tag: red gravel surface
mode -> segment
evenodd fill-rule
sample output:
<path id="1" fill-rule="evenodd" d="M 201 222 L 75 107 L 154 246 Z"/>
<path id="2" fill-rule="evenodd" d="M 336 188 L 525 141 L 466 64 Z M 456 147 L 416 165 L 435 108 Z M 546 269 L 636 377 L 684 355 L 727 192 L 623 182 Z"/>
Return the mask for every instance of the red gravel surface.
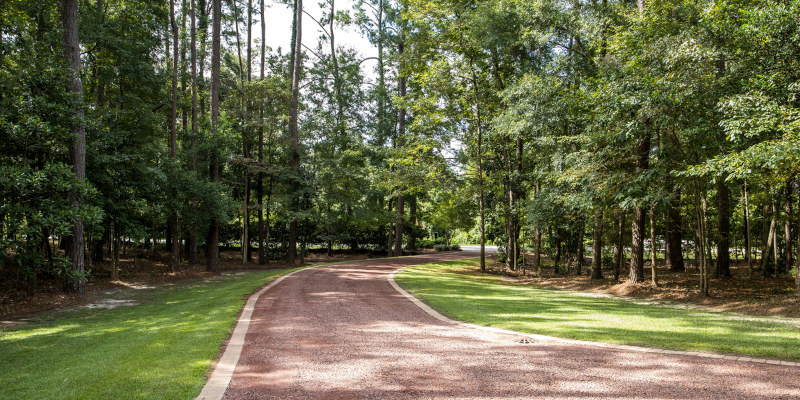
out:
<path id="1" fill-rule="evenodd" d="M 800 368 L 685 356 L 653 354 L 544 340 L 518 343 L 524 336 L 495 333 L 440 321 L 430 316 L 392 288 L 387 279 L 388 274 L 402 266 L 475 256 L 465 252 L 382 260 L 372 260 L 320 267 L 299 272 L 263 294 L 257 303 L 241 356 L 225 395 L 225 399 L 419 399 L 566 399 L 589 398 L 638 399 L 731 399 L 800 398 Z"/>

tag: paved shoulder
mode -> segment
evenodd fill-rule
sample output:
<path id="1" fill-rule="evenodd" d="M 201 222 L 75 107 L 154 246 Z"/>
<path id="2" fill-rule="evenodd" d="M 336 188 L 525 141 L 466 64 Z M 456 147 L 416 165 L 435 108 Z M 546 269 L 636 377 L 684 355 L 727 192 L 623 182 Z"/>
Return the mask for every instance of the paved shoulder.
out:
<path id="1" fill-rule="evenodd" d="M 544 340 L 520 340 L 523 336 L 473 329 L 434 318 L 394 289 L 387 279 L 388 274 L 403 266 L 475 255 L 466 252 L 358 262 L 319 267 L 296 273 L 262 294 L 255 304 L 241 353 L 224 397 L 230 399 L 374 398 L 379 399 L 406 398 L 493 398 L 612 398 L 635 399 L 667 398 L 680 399 L 709 398 L 797 398 L 800 391 L 795 368 L 672 355 L 653 354 Z"/>

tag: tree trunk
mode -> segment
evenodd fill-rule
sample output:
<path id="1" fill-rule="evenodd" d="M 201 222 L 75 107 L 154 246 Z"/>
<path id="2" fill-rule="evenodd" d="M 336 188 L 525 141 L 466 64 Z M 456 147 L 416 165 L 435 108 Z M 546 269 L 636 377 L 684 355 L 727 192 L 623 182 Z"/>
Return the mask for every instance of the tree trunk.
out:
<path id="1" fill-rule="evenodd" d="M 394 255 L 397 256 L 403 256 L 403 251 L 402 244 L 403 239 L 404 207 L 404 196 L 400 193 L 397 198 L 397 205 L 395 227 L 395 237 L 394 248 L 395 246 Z"/>
<path id="2" fill-rule="evenodd" d="M 697 230 L 699 254 L 697 254 L 700 268 L 700 293 L 706 296 L 708 295 L 708 259 L 707 254 L 709 243 L 707 236 L 708 232 L 707 217 L 707 207 L 706 192 L 701 193 L 699 184 L 696 184 L 695 191 L 695 206 L 697 213 L 697 220 L 698 228 Z"/>
<path id="3" fill-rule="evenodd" d="M 408 233 L 408 249 L 413 252 L 417 250 L 416 245 L 417 236 L 416 238 L 417 210 L 417 196 L 412 194 L 409 198 L 409 220 L 411 227 Z"/>
<path id="4" fill-rule="evenodd" d="M 769 224 L 768 232 L 766 237 L 763 241 L 764 246 L 762 248 L 761 269 L 763 276 L 770 276 L 771 271 L 768 266 L 773 247 L 773 239 L 775 235 L 776 225 L 777 224 L 776 217 L 777 217 L 773 206 L 771 220 Z M 769 214 L 770 209 L 769 205 L 765 205 L 765 216 Z"/>
<path id="5" fill-rule="evenodd" d="M 85 127 L 83 121 L 84 114 L 83 107 L 83 87 L 81 79 L 81 65 L 80 44 L 78 34 L 78 0 L 62 0 L 61 14 L 63 31 L 64 58 L 68 67 L 68 81 L 67 92 L 72 95 L 73 108 L 72 113 L 73 117 L 70 128 L 72 139 L 69 151 L 69 160 L 76 178 L 80 181 L 84 181 L 86 177 L 86 144 Z M 82 218 L 77 216 L 73 222 L 71 231 L 67 238 L 67 253 L 71 261 L 71 269 L 77 276 L 82 277 L 85 272 L 84 228 Z M 82 297 L 86 296 L 85 282 L 81 277 L 64 283 Z M 69 200 L 76 209 L 81 205 L 82 199 L 74 194 L 70 194 Z"/>
<path id="6" fill-rule="evenodd" d="M 294 44 L 292 62 L 291 87 L 290 121 L 289 125 L 290 147 L 290 160 L 289 164 L 294 175 L 291 191 L 292 200 L 290 209 L 295 212 L 299 211 L 300 203 L 297 198 L 300 188 L 299 181 L 299 169 L 300 165 L 298 119 L 298 102 L 299 98 L 302 61 L 302 15 L 303 5 L 302 0 L 295 0 L 295 21 Z M 292 217 L 290 224 L 288 242 L 287 261 L 290 265 L 295 263 L 297 254 L 298 222 L 296 217 Z"/>
<path id="7" fill-rule="evenodd" d="M 655 207 L 651 207 L 649 214 L 650 220 L 650 230 L 651 252 L 651 281 L 654 286 L 658 287 L 657 257 L 657 248 L 655 222 Z"/>
<path id="8" fill-rule="evenodd" d="M 598 206 L 595 210 L 594 215 L 592 261 L 591 279 L 602 279 L 602 261 L 603 233 L 603 210 Z"/>
<path id="9" fill-rule="evenodd" d="M 485 228 L 485 209 L 484 186 L 484 175 L 482 155 L 483 139 L 482 123 L 479 100 L 480 98 L 477 82 L 477 75 L 474 66 L 472 70 L 473 87 L 475 98 L 476 131 L 477 135 L 477 149 L 478 175 L 479 207 L 479 214 L 480 242 L 480 271 L 486 272 L 486 254 L 485 247 L 486 243 Z M 537 185 L 537 194 L 538 192 L 538 183 Z"/>
<path id="10" fill-rule="evenodd" d="M 579 232 L 577 240 L 576 263 L 576 276 L 580 276 L 583 272 L 582 269 L 584 261 L 584 247 L 585 225 L 585 216 L 581 216 L 579 227 Z"/>
<path id="11" fill-rule="evenodd" d="M 403 221 L 404 210 L 403 208 L 404 196 L 399 192 L 397 200 L 397 214 L 395 228 L 395 255 L 398 256 L 402 255 Z M 404 55 L 405 40 L 404 31 L 401 30 L 398 46 L 398 54 L 400 61 L 398 76 L 398 80 L 399 98 L 404 99 L 407 93 L 406 83 L 407 79 L 405 73 L 402 69 L 403 64 L 402 59 Z M 398 133 L 396 143 L 398 148 L 402 147 L 405 134 L 406 124 L 406 110 L 403 105 L 398 108 Z"/>
<path id="12" fill-rule="evenodd" d="M 625 213 L 621 210 L 617 210 L 616 233 L 616 239 L 614 245 L 614 280 L 618 281 L 620 276 L 621 268 L 625 260 L 623 241 L 624 235 Z"/>
<path id="13" fill-rule="evenodd" d="M 717 253 L 716 268 L 714 276 L 716 278 L 722 277 L 726 278 L 731 276 L 730 267 L 730 197 L 730 192 L 729 188 L 725 183 L 723 179 L 717 179 L 718 215 L 718 230 Z"/>
<path id="14" fill-rule="evenodd" d="M 745 234 L 744 232 L 745 246 L 745 258 L 747 262 L 748 266 L 748 279 L 752 279 L 753 271 L 753 264 L 751 236 L 750 219 L 751 217 L 749 209 L 749 198 L 747 184 L 745 180 L 744 185 L 744 201 L 745 205 L 744 214 L 744 226 Z"/>
<path id="15" fill-rule="evenodd" d="M 173 170 L 176 170 L 177 160 L 177 120 L 178 98 L 178 74 L 179 52 L 179 43 L 178 26 L 176 22 L 175 13 L 174 0 L 170 0 L 170 23 L 172 31 L 173 44 L 172 71 L 172 90 L 171 103 L 170 126 L 170 155 L 173 162 Z M 176 272 L 179 266 L 180 260 L 179 230 L 177 208 L 172 213 L 170 222 L 171 238 L 171 263 L 172 271 Z M 173 189 L 173 196 L 176 197 L 177 193 Z"/>
<path id="16" fill-rule="evenodd" d="M 796 248 L 799 253 L 795 258 L 795 263 L 798 263 L 794 266 L 795 282 L 795 295 L 800 297 L 800 218 L 798 218 L 798 231 L 797 240 L 798 240 Z M 800 203 L 797 208 L 800 209 Z M 800 179 L 798 179 L 798 183 L 800 183 Z M 797 197 L 800 198 L 800 195 Z"/>
<path id="17" fill-rule="evenodd" d="M 676 189 L 674 197 L 667 203 L 666 228 L 666 257 L 672 271 L 685 271 L 685 267 L 682 249 L 682 219 L 680 205 L 680 200 L 681 196 L 680 189 Z"/>
<path id="18" fill-rule="evenodd" d="M 118 280 L 119 276 L 118 271 L 118 251 L 117 236 L 115 228 L 116 222 L 112 219 L 110 226 L 110 240 L 111 250 L 110 252 L 112 260 L 111 280 Z"/>
<path id="19" fill-rule="evenodd" d="M 644 230 L 645 211 L 643 207 L 635 206 L 633 212 L 632 233 L 631 254 L 629 280 L 632 283 L 638 283 L 642 281 L 643 277 L 643 273 L 644 256 L 643 252 Z"/>
<path id="20" fill-rule="evenodd" d="M 792 191 L 792 183 L 794 179 L 790 178 L 787 182 L 785 191 L 786 201 L 784 206 L 785 216 L 785 227 L 784 231 L 785 239 L 785 261 L 784 268 L 779 272 L 782 273 L 787 272 L 793 264 L 792 244 L 791 225 L 793 220 L 792 211 L 792 201 L 793 196 Z"/>
<path id="21" fill-rule="evenodd" d="M 395 255 L 393 250 L 394 236 L 394 223 L 390 222 L 388 226 L 387 247 L 387 257 L 391 257 Z M 387 206 L 390 216 L 392 212 L 392 208 L 393 202 L 390 196 Z"/>
<path id="22" fill-rule="evenodd" d="M 379 0 L 378 5 L 378 19 L 377 23 L 378 35 L 377 39 L 378 61 L 378 87 L 379 95 L 377 101 L 377 113 L 378 135 L 381 140 L 389 136 L 386 132 L 385 99 L 385 76 L 384 53 L 383 49 L 384 43 L 384 23 L 383 19 L 384 9 L 384 0 Z"/>
<path id="23" fill-rule="evenodd" d="M 263 194 L 264 162 L 263 157 L 264 129 L 263 125 L 259 124 L 258 141 L 258 160 L 257 187 L 258 219 L 258 265 L 265 265 L 266 261 L 264 248 L 265 244 L 265 236 Z M 260 80 L 264 81 L 265 75 L 265 58 L 266 48 L 265 41 L 266 37 L 265 8 L 265 0 L 260 0 L 260 7 L 261 44 L 260 67 Z M 263 116 L 264 110 L 262 106 L 260 110 L 260 120 L 263 124 Z"/>
<path id="24" fill-rule="evenodd" d="M 645 211 L 644 206 L 636 205 L 633 212 L 632 231 L 631 257 L 629 279 L 630 283 L 638 283 L 642 281 L 644 273 L 643 243 L 644 239 Z M 640 139 L 637 146 L 637 171 L 643 171 L 649 168 L 650 135 L 648 133 L 644 138 Z"/>
<path id="25" fill-rule="evenodd" d="M 221 0 L 212 0 L 213 15 L 212 20 L 212 37 L 211 88 L 211 121 L 212 143 L 218 139 L 217 124 L 218 124 L 219 110 L 220 68 L 221 18 Z M 207 269 L 212 272 L 217 273 L 220 271 L 219 266 L 219 250 L 218 246 L 219 238 L 219 222 L 217 216 L 212 216 L 206 243 L 206 255 Z M 218 158 L 216 146 L 212 146 L 210 153 L 210 162 L 209 173 L 211 182 L 217 182 L 219 178 Z"/>
<path id="26" fill-rule="evenodd" d="M 195 0 L 190 0 L 191 30 L 191 47 L 190 51 L 191 65 L 191 99 L 192 103 L 191 120 L 191 134 L 190 138 L 191 144 L 190 166 L 193 172 L 194 177 L 196 180 L 198 176 L 197 165 L 197 137 L 198 131 L 197 120 L 198 116 L 197 109 L 198 105 L 197 86 L 197 72 L 196 27 Z M 194 267 L 198 264 L 198 236 L 196 224 L 196 218 L 198 211 L 198 204 L 197 199 L 191 198 L 191 214 L 188 239 L 189 243 L 188 260 L 190 265 Z"/>
<path id="27" fill-rule="evenodd" d="M 534 266 L 537 272 L 537 276 L 541 278 L 541 243 L 542 233 L 540 228 L 536 227 L 534 230 L 534 236 L 533 240 L 534 250 L 534 256 L 533 260 Z M 534 193 L 535 197 L 538 197 L 540 190 L 540 185 L 537 181 L 534 187 Z"/>

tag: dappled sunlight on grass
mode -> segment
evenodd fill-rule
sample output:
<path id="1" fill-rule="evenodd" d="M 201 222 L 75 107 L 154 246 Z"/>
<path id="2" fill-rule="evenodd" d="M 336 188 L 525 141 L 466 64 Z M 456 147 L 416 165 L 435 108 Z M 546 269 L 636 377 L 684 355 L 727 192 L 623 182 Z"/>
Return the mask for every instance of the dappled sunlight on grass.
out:
<path id="1" fill-rule="evenodd" d="M 505 283 L 500 277 L 474 274 L 477 267 L 477 260 L 454 261 L 411 267 L 396 276 L 397 282 L 443 313 L 451 317 L 473 323 L 525 332 L 568 338 L 658 347 L 682 350 L 710 351 L 795 359 L 800 359 L 800 329 L 793 323 L 758 319 L 743 319 L 734 314 L 688 310 L 656 305 L 645 305 L 614 299 L 590 297 L 563 290 L 549 290 Z"/>
<path id="2" fill-rule="evenodd" d="M 55 321 L 27 325 L 0 331 L 0 352 L 4 365 L 0 370 L 0 398 L 161 398 L 165 399 L 194 397 L 199 392 L 224 340 L 229 334 L 247 295 L 288 270 L 279 270 L 210 279 L 203 284 L 153 289 L 154 293 L 148 301 L 136 306 L 76 313 Z"/>

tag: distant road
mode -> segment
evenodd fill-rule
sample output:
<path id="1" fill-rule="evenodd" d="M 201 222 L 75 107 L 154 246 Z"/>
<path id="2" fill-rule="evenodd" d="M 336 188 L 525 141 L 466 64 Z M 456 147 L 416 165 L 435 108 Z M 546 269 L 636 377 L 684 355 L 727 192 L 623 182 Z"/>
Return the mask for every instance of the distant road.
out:
<path id="1" fill-rule="evenodd" d="M 474 251 L 479 252 L 480 250 L 480 246 L 461 246 L 462 251 Z M 493 253 L 497 252 L 497 246 L 492 246 L 486 245 L 485 248 L 487 253 Z"/>

